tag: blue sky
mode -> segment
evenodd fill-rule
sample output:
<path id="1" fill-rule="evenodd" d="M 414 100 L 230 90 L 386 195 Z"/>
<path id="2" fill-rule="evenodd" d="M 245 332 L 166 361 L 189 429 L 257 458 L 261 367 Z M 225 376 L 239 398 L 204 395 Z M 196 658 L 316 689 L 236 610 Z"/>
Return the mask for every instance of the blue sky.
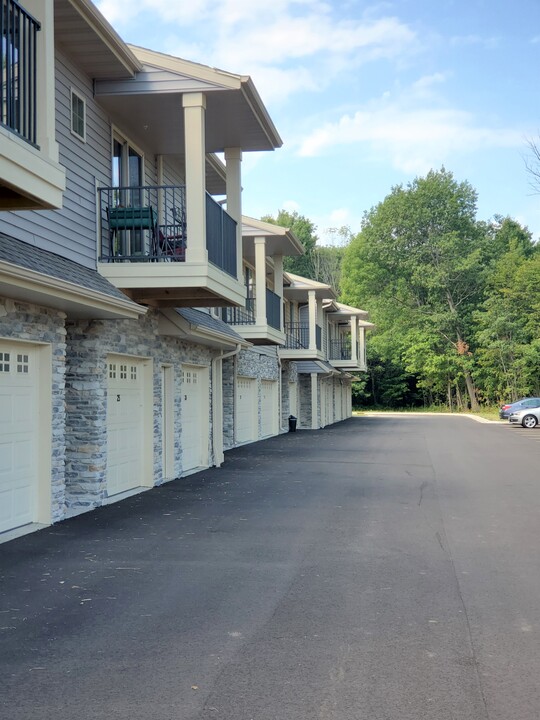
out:
<path id="1" fill-rule="evenodd" d="M 283 209 L 296 210 L 316 223 L 322 243 L 336 241 L 329 228 L 345 225 L 358 232 L 363 212 L 384 199 L 394 185 L 404 183 L 443 165 L 459 180 L 468 180 L 478 192 L 478 217 L 487 220 L 495 214 L 510 215 L 529 227 L 536 239 L 540 238 L 540 195 L 533 195 L 523 158 L 527 153 L 526 138 L 540 137 L 540 2 L 536 0 L 409 0 L 373 3 L 356 0 L 219 0 L 102 0 L 98 5 L 125 41 L 252 77 L 285 143 L 277 152 L 243 155 L 244 213 L 257 217 Z"/>

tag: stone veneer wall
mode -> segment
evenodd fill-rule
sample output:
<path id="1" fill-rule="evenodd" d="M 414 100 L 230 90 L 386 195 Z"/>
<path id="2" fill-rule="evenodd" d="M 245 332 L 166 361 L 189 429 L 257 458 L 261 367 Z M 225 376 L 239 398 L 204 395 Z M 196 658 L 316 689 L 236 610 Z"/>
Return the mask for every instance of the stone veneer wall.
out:
<path id="1" fill-rule="evenodd" d="M 20 341 L 46 343 L 51 345 L 52 353 L 52 418 L 51 441 L 52 445 L 51 486 L 51 513 L 53 522 L 62 519 L 65 511 L 64 493 L 65 485 L 65 404 L 64 400 L 65 388 L 66 342 L 65 316 L 64 312 L 0 297 L 0 336 Z"/>
<path id="2" fill-rule="evenodd" d="M 235 404 L 234 400 L 235 384 L 235 366 L 236 358 L 233 356 L 224 360 L 222 364 L 223 410 L 223 442 L 224 450 L 231 449 L 234 445 L 234 412 Z"/>
<path id="3" fill-rule="evenodd" d="M 182 471 L 181 390 L 181 364 L 211 366 L 211 360 L 218 354 L 217 350 L 158 334 L 158 312 L 150 311 L 138 320 L 97 320 L 68 323 L 66 395 L 67 408 L 66 427 L 66 502 L 72 514 L 100 505 L 106 496 L 107 430 L 107 354 L 114 353 L 151 358 L 153 362 L 154 473 L 153 482 L 156 486 L 163 482 L 162 467 L 162 426 L 163 412 L 161 396 L 161 364 L 171 364 L 175 370 L 174 427 L 175 449 L 175 475 L 180 476 Z M 212 437 L 212 419 L 211 396 L 212 380 L 210 371 L 209 436 Z"/>
<path id="4" fill-rule="evenodd" d="M 311 374 L 299 374 L 298 377 L 299 420 L 299 427 L 303 429 L 311 429 L 312 425 L 312 419 L 311 415 L 312 411 L 311 382 Z"/>
<path id="5" fill-rule="evenodd" d="M 261 352 L 255 347 L 240 352 L 237 357 L 236 364 L 236 376 L 253 378 L 257 379 L 258 406 L 258 425 L 257 438 L 261 438 L 261 417 L 262 413 L 261 404 L 261 380 L 279 381 L 280 377 L 280 372 L 279 361 L 277 355 L 277 351 L 272 350 Z"/>
<path id="6" fill-rule="evenodd" d="M 296 363 L 283 360 L 281 370 L 282 386 L 281 411 L 281 429 L 288 430 L 288 419 L 291 414 L 290 401 L 289 384 L 294 382 L 297 386 L 297 403 L 300 407 L 300 400 L 298 388 L 298 376 Z"/>

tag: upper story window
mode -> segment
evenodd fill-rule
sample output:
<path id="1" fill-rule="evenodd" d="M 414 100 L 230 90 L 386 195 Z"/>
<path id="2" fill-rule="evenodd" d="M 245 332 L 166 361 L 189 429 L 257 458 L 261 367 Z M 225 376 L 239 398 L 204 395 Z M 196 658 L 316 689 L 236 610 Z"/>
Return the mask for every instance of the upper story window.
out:
<path id="1" fill-rule="evenodd" d="M 71 132 L 84 142 L 86 142 L 86 100 L 74 90 L 71 88 Z"/>

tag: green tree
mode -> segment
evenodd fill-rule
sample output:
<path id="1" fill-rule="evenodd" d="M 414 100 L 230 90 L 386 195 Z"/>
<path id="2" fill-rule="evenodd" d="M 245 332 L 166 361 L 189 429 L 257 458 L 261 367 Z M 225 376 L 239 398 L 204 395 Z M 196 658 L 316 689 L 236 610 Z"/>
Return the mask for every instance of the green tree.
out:
<path id="1" fill-rule="evenodd" d="M 263 216 L 261 219 L 266 222 L 288 228 L 293 232 L 303 245 L 305 251 L 304 255 L 296 257 L 284 257 L 284 269 L 289 272 L 300 275 L 304 277 L 313 278 L 314 273 L 313 260 L 313 253 L 317 242 L 316 227 L 310 220 L 296 211 L 291 212 L 281 209 L 275 218 L 270 215 Z"/>
<path id="2" fill-rule="evenodd" d="M 346 302 L 365 305 L 380 328 L 391 332 L 405 348 L 404 360 L 406 368 L 418 373 L 420 383 L 435 396 L 445 396 L 449 386 L 457 388 L 463 380 L 470 405 L 474 410 L 478 406 L 476 389 L 473 380 L 473 310 L 482 298 L 485 275 L 487 237 L 484 229 L 476 220 L 476 193 L 469 183 L 456 181 L 451 173 L 443 169 L 416 179 L 406 187 L 396 186 L 384 201 L 366 213 L 360 233 L 350 244 L 345 253 L 342 280 L 343 296 Z"/>
<path id="3" fill-rule="evenodd" d="M 485 299 L 475 313 L 477 353 L 477 366 L 476 377 L 487 401 L 496 402 L 539 392 L 540 374 L 540 255 L 528 231 L 509 218 L 497 219 L 492 230 L 495 244 L 501 253 L 494 263 L 486 285 Z"/>

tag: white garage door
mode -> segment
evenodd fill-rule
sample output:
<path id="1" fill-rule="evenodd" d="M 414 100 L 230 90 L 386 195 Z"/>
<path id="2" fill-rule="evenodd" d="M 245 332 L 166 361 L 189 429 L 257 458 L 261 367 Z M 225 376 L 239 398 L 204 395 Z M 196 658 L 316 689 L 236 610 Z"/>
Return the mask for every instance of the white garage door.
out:
<path id="1" fill-rule="evenodd" d="M 236 443 L 250 442 L 256 440 L 258 436 L 257 417 L 257 393 L 256 380 L 251 378 L 238 377 L 236 385 Z"/>
<path id="2" fill-rule="evenodd" d="M 37 472 L 38 434 L 38 393 L 37 352 L 28 346 L 0 341 L 0 533 L 36 521 L 38 482 Z"/>
<path id="3" fill-rule="evenodd" d="M 144 415 L 142 362 L 133 358 L 111 357 L 108 361 L 108 409 L 107 413 L 108 435 L 108 453 L 107 488 L 109 497 L 143 485 L 143 421 Z"/>
<path id="4" fill-rule="evenodd" d="M 272 436 L 277 434 L 278 417 L 277 416 L 277 382 L 273 381 L 261 381 L 261 431 L 262 437 Z"/>
<path id="5" fill-rule="evenodd" d="M 182 373 L 182 468 L 184 472 L 208 465 L 208 446 L 209 442 L 208 431 L 209 403 L 208 373 L 206 368 L 184 365 Z"/>

